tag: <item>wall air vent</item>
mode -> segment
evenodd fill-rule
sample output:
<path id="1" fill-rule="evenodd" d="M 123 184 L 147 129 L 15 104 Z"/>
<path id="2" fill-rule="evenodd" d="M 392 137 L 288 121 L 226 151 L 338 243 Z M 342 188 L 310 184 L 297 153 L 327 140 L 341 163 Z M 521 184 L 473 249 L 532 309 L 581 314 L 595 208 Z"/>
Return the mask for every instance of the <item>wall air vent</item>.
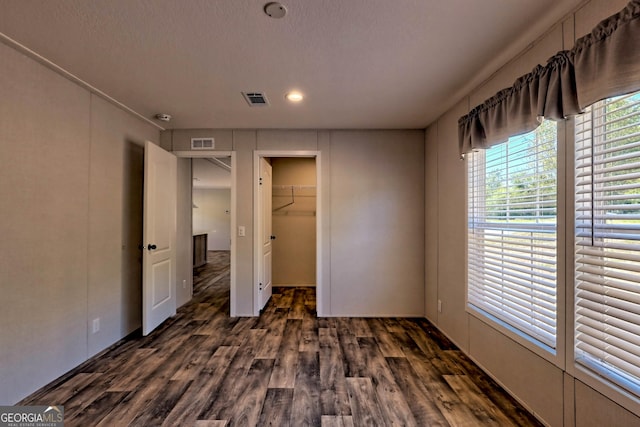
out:
<path id="1" fill-rule="evenodd" d="M 191 138 L 191 149 L 194 150 L 213 150 L 215 147 L 214 138 L 212 137 L 209 137 L 205 138 Z"/>
<path id="2" fill-rule="evenodd" d="M 250 106 L 268 106 L 268 101 L 264 93 L 254 92 L 242 92 L 243 96 Z"/>

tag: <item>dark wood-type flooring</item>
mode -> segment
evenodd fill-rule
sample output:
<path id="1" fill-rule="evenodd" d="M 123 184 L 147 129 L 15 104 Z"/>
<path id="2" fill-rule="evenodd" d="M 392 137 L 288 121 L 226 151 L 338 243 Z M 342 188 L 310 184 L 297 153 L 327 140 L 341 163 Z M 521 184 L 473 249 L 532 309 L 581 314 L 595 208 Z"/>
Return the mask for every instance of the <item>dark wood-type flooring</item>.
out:
<path id="1" fill-rule="evenodd" d="M 398 318 L 317 318 L 314 288 L 277 288 L 260 318 L 229 318 L 229 252 L 209 252 L 210 263 L 194 271 L 194 299 L 147 337 L 133 336 L 123 340 L 104 353 L 86 362 L 68 374 L 22 401 L 22 405 L 65 405 L 65 426 L 295 426 L 521 426 L 540 425 L 535 419 L 467 358 L 426 320 Z"/>

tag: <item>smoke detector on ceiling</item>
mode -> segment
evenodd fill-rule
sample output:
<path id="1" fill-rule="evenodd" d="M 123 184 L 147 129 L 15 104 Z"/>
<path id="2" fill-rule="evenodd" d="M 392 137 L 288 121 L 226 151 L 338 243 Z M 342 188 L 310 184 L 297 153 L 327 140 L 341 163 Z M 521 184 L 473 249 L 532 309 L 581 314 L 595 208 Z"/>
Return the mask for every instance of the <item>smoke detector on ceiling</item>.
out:
<path id="1" fill-rule="evenodd" d="M 172 119 L 172 116 L 168 114 L 160 113 L 159 113 L 155 115 L 155 117 L 156 119 L 161 121 L 168 122 Z"/>
<path id="2" fill-rule="evenodd" d="M 278 19 L 282 18 L 286 15 L 287 11 L 284 5 L 278 2 L 271 2 L 266 4 L 264 8 L 264 12 L 271 18 Z"/>

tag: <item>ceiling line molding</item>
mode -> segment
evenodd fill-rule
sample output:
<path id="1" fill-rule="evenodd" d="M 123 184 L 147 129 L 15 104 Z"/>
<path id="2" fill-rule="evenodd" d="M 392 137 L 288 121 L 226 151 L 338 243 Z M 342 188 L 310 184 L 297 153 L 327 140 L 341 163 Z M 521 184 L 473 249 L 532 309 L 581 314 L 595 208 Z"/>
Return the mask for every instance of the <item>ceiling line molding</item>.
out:
<path id="1" fill-rule="evenodd" d="M 167 130 L 158 124 L 100 90 L 58 65 L 1 32 L 0 33 L 0 42 L 22 53 L 67 79 L 87 90 L 91 93 L 100 97 L 153 126 L 161 131 Z"/>

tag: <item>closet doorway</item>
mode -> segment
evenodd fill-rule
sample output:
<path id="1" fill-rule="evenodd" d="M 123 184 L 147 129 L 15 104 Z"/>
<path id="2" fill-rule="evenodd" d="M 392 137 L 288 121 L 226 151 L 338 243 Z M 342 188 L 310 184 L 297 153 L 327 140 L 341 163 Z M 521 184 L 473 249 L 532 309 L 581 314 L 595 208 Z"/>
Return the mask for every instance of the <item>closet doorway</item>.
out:
<path id="1" fill-rule="evenodd" d="M 317 311 L 321 314 L 320 299 L 321 286 L 320 249 L 320 232 L 321 228 L 319 180 L 319 152 L 299 152 L 295 154 L 284 152 L 256 152 L 254 167 L 257 179 L 254 195 L 254 205 L 256 209 L 254 214 L 255 238 L 255 258 L 254 273 L 257 280 L 255 299 L 255 312 L 257 316 L 268 300 L 272 288 L 301 287 L 313 288 L 315 291 Z M 268 169 L 271 176 L 261 176 Z M 270 182 L 269 188 L 263 188 L 266 182 Z M 269 168 L 263 167 L 268 162 Z"/>

